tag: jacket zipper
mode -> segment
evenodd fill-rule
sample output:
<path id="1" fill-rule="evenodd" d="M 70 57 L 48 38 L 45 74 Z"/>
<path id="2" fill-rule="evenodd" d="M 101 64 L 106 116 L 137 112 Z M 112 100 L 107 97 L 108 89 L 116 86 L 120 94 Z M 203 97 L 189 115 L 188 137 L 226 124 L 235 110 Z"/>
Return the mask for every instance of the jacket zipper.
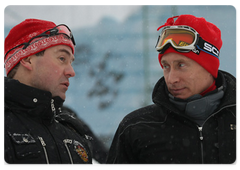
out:
<path id="1" fill-rule="evenodd" d="M 213 116 L 220 112 L 222 110 L 229 107 L 236 106 L 236 104 L 231 104 L 233 105 L 228 105 L 222 108 L 208 117 L 203 123 L 202 126 L 199 126 L 197 125 L 200 135 L 200 139 L 201 149 L 201 155 L 202 163 L 204 163 L 204 158 L 203 154 L 204 156 L 203 145 L 203 127 L 206 122 Z"/>
<path id="2" fill-rule="evenodd" d="M 72 144 L 72 140 L 68 139 L 64 139 L 63 141 L 69 156 L 71 164 L 73 164 L 73 162 L 71 154 L 67 145 L 68 143 L 71 144 Z"/>
<path id="3" fill-rule="evenodd" d="M 43 149 L 45 156 L 47 164 L 49 164 L 49 161 L 46 149 L 46 144 L 43 139 L 42 137 L 38 137 L 38 138 L 40 141 L 43 148 Z"/>
<path id="4" fill-rule="evenodd" d="M 201 158 L 203 164 L 204 162 L 204 160 L 203 151 L 204 153 L 203 148 L 203 135 L 202 130 L 203 128 L 199 126 L 198 125 L 198 129 L 200 133 L 200 138 L 201 152 Z"/>
<path id="5" fill-rule="evenodd" d="M 71 145 L 72 141 L 73 140 L 68 139 L 64 139 L 66 140 L 63 140 L 64 144 L 65 147 L 69 156 L 69 157 L 71 164 L 73 164 L 73 160 L 71 154 L 67 145 L 69 142 Z M 54 118 L 56 115 L 56 109 L 54 103 L 54 99 L 51 99 L 51 107 L 53 114 L 54 112 Z"/>

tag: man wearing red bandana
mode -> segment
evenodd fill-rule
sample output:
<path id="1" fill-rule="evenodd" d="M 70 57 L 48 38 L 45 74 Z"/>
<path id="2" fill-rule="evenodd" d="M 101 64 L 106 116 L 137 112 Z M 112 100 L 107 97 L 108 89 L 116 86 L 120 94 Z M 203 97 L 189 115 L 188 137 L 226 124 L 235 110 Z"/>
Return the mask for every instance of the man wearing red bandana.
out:
<path id="1" fill-rule="evenodd" d="M 69 78 L 76 76 L 72 66 L 74 59 L 75 42 L 70 29 L 65 24 L 57 25 L 53 22 L 37 19 L 27 19 L 12 28 L 5 40 L 5 52 L 4 61 L 7 77 L 5 77 L 5 135 L 4 139 L 5 145 L 5 162 L 13 164 L 57 164 L 62 163 L 66 164 L 71 163 L 92 163 L 92 158 L 89 143 L 89 139 L 77 119 L 67 114 L 63 114 L 61 108 L 66 96 L 65 94 L 69 87 Z M 84 154 L 84 157 L 78 153 L 75 147 L 75 143 L 81 144 L 81 150 Z"/>

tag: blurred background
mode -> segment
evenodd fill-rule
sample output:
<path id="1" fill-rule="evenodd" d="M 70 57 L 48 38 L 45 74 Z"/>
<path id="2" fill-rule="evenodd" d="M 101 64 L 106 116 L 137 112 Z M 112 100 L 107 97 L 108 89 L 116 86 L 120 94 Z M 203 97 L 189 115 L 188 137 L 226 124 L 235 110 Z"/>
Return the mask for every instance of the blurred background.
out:
<path id="1" fill-rule="evenodd" d="M 92 6 L 38 6 L 22 5 L 20 6 L 6 6 L 4 13 L 4 37 L 6 37 L 11 28 L 27 18 L 34 18 L 52 21 L 58 24 L 64 23 L 70 27 L 73 33 L 76 43 L 76 47 L 75 60 L 73 66 L 77 75 L 70 79 L 70 85 L 64 105 L 74 111 L 80 119 L 84 121 L 99 138 L 107 148 L 109 148 L 114 134 L 119 124 L 123 117 L 134 110 L 152 103 L 151 96 L 155 83 L 164 75 L 158 61 L 158 54 L 155 49 L 156 42 L 159 34 L 157 28 L 165 23 L 168 18 L 176 15 L 187 14 L 191 14 L 199 17 L 203 17 L 208 21 L 214 23 L 222 32 L 223 45 L 220 54 L 220 69 L 227 71 L 236 77 L 236 9 L 232 6 L 139 6 Z"/>

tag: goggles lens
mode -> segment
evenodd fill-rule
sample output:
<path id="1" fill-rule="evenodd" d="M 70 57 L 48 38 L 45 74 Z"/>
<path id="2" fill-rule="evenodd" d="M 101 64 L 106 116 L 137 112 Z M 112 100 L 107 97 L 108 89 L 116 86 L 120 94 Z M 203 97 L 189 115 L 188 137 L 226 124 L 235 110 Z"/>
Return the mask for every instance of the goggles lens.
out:
<path id="1" fill-rule="evenodd" d="M 180 30 L 174 30 L 176 29 L 172 30 L 164 31 L 163 35 L 160 40 L 159 43 L 160 47 L 164 45 L 169 40 L 173 42 L 175 46 L 186 46 L 193 43 L 195 38 L 194 34 L 188 31 Z"/>
<path id="2" fill-rule="evenodd" d="M 166 45 L 170 43 L 175 49 L 183 50 L 183 49 L 188 51 L 192 50 L 196 42 L 197 38 L 197 33 L 183 28 L 179 28 L 175 29 L 167 29 L 163 30 L 160 36 L 156 46 L 157 51 L 161 52 Z"/>
<path id="3" fill-rule="evenodd" d="M 205 52 L 218 58 L 220 53 L 219 49 L 210 43 L 202 39 L 198 33 L 192 28 L 187 26 L 167 26 L 165 27 L 164 27 L 158 39 L 158 41 L 156 45 L 156 49 L 160 54 L 164 53 L 166 49 L 168 49 L 170 45 L 177 51 L 180 52 L 189 52 L 191 51 L 199 55 L 200 51 L 200 50 Z"/>

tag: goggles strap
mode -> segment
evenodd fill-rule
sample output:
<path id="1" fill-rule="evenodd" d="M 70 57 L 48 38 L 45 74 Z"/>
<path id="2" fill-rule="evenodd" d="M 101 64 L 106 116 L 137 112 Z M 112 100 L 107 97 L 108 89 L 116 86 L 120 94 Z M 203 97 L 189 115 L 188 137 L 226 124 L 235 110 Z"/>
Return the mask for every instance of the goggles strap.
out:
<path id="1" fill-rule="evenodd" d="M 219 58 L 219 53 L 221 52 L 217 49 L 218 48 L 208 42 L 204 40 L 200 37 L 199 36 L 198 45 L 197 43 L 197 48 L 203 51 L 216 57 Z M 195 52 L 193 53 L 199 53 L 197 49 L 195 49 L 191 51 Z"/>

